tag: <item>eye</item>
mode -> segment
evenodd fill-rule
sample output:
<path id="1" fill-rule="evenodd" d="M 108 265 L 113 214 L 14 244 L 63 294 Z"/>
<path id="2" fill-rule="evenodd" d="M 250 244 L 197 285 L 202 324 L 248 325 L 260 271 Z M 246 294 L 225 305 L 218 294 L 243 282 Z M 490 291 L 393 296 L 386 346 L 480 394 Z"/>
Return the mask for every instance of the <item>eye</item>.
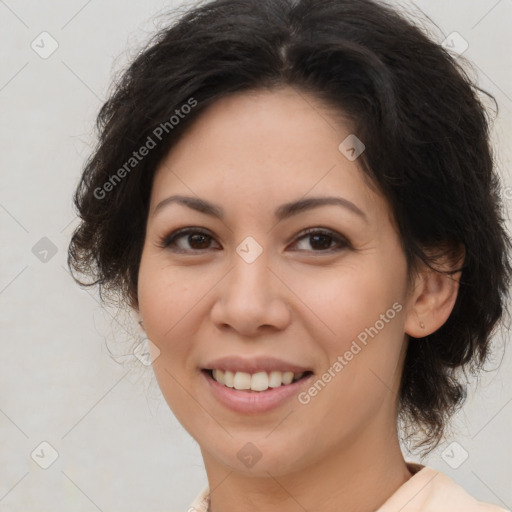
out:
<path id="1" fill-rule="evenodd" d="M 204 231 L 192 228 L 185 228 L 172 233 L 161 240 L 159 245 L 163 248 L 169 248 L 176 252 L 192 252 L 210 249 L 210 242 L 213 241 L 213 237 Z"/>
<path id="2" fill-rule="evenodd" d="M 167 248 L 175 252 L 198 252 L 211 249 L 211 243 L 215 240 L 208 232 L 195 228 L 184 228 L 176 231 L 166 236 L 160 241 L 159 246 L 163 248 Z M 302 233 L 295 241 L 292 245 L 300 245 L 301 241 L 307 241 L 313 249 L 305 248 L 298 248 L 299 251 L 319 252 L 328 253 L 338 251 L 351 247 L 350 243 L 346 238 L 331 230 L 315 228 L 310 228 Z"/>
<path id="3" fill-rule="evenodd" d="M 351 246 L 348 240 L 342 236 L 330 230 L 314 228 L 310 228 L 303 233 L 294 243 L 294 246 L 303 240 L 313 248 L 313 252 L 332 252 L 351 247 Z M 301 250 L 311 250 L 306 247 L 305 249 L 298 249 Z M 334 241 L 334 246 L 332 245 Z"/>

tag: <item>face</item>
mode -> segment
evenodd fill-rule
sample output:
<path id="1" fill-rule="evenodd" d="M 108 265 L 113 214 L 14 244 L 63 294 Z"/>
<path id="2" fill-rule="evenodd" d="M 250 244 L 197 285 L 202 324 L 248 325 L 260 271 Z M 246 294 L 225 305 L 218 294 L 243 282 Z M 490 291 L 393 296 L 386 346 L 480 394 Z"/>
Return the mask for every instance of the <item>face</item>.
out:
<path id="1" fill-rule="evenodd" d="M 352 161 L 337 147 L 351 132 L 313 98 L 285 88 L 278 90 L 240 93 L 218 101 L 202 114 L 160 165 L 154 179 L 139 277 L 139 309 L 147 335 L 160 352 L 153 365 L 157 381 L 171 410 L 200 446 L 207 464 L 253 475 L 281 475 L 306 468 L 337 453 L 349 460 L 370 447 L 378 449 L 395 427 L 397 393 L 405 345 L 404 325 L 408 309 L 407 266 L 387 201 L 367 184 L 356 160 Z M 187 196 L 188 200 L 168 199 L 172 196 Z"/>

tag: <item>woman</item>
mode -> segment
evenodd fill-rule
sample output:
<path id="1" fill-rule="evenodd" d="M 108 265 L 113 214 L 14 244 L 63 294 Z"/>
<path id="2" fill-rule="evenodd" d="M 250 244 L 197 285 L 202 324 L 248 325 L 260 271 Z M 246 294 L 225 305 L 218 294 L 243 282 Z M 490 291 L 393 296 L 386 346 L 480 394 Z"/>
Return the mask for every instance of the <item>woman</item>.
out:
<path id="1" fill-rule="evenodd" d="M 498 178 L 493 168 L 486 115 L 478 91 L 454 58 L 391 8 L 370 0 L 215 0 L 190 10 L 169 28 L 159 33 L 124 73 L 99 115 L 100 143 L 87 164 L 74 199 L 82 220 L 71 241 L 68 260 L 73 270 L 90 275 L 103 291 L 117 293 L 137 314 L 149 341 L 155 375 L 169 407 L 201 448 L 209 483 L 189 510 L 220 512 L 239 510 L 405 511 L 503 511 L 498 506 L 480 503 L 444 475 L 428 467 L 405 462 L 398 439 L 407 437 L 426 453 L 440 442 L 449 419 L 465 398 L 462 369 L 481 367 L 488 355 L 491 336 L 503 315 L 510 277 L 509 242 L 501 217 Z"/>

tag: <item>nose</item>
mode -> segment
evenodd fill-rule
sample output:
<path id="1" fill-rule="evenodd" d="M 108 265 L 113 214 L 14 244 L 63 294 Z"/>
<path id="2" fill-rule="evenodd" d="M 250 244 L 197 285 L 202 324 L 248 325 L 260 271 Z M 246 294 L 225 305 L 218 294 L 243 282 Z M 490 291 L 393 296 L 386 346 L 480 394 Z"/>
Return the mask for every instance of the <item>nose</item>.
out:
<path id="1" fill-rule="evenodd" d="M 289 291 L 273 270 L 269 266 L 264 251 L 254 262 L 248 263 L 235 253 L 233 267 L 216 288 L 218 294 L 214 305 L 211 311 L 212 322 L 223 331 L 231 329 L 244 336 L 253 337 L 265 332 L 284 330 L 290 322 L 291 313 L 286 294 Z"/>

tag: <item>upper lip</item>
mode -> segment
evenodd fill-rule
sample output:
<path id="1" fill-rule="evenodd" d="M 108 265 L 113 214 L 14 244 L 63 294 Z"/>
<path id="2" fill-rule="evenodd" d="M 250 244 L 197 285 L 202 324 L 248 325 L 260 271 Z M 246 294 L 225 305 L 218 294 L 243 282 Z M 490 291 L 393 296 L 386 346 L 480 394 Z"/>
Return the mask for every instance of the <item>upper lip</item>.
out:
<path id="1" fill-rule="evenodd" d="M 225 371 L 253 373 L 277 371 L 284 372 L 289 371 L 296 373 L 311 371 L 310 369 L 296 364 L 275 358 L 269 357 L 257 357 L 245 358 L 238 356 L 226 356 L 211 361 L 205 364 L 204 369 L 212 370 L 217 369 Z"/>

